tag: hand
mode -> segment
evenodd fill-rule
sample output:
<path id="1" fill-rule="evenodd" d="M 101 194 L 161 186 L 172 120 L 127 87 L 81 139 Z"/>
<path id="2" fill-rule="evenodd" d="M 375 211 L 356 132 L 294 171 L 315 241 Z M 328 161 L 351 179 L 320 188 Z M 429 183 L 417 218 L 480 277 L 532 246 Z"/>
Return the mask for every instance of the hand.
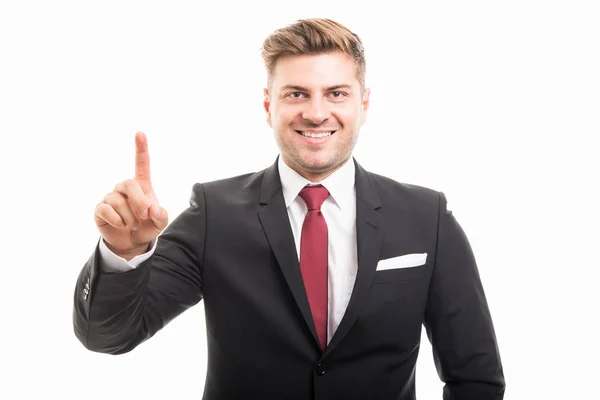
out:
<path id="1" fill-rule="evenodd" d="M 96 206 L 94 218 L 101 235 L 109 248 L 116 254 L 128 260 L 147 251 L 150 244 L 168 224 L 168 218 L 167 211 L 159 205 L 156 195 L 152 187 L 150 175 L 150 161 L 146 136 L 142 132 L 138 132 L 135 137 L 136 148 L 135 167 L 135 178 L 125 180 L 117 184 L 112 192 L 108 193 L 101 202 Z"/>

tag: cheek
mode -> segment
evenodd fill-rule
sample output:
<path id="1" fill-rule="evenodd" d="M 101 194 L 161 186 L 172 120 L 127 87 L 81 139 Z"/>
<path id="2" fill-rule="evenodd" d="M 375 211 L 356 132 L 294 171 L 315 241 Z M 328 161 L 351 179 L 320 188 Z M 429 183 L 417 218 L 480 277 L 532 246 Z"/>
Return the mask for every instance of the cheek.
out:
<path id="1" fill-rule="evenodd" d="M 275 126 L 276 124 L 279 128 L 284 129 L 292 123 L 298 114 L 293 109 L 287 108 L 279 108 L 276 112 L 272 114 L 272 119 Z"/>
<path id="2" fill-rule="evenodd" d="M 333 113 L 338 119 L 346 124 L 355 124 L 360 118 L 361 111 L 360 106 L 354 103 L 347 103 L 339 105 Z"/>
<path id="3" fill-rule="evenodd" d="M 336 116 L 340 123 L 344 126 L 351 126 L 356 125 L 359 121 L 359 114 L 355 111 L 357 110 L 340 110 L 340 112 L 336 113 Z"/>

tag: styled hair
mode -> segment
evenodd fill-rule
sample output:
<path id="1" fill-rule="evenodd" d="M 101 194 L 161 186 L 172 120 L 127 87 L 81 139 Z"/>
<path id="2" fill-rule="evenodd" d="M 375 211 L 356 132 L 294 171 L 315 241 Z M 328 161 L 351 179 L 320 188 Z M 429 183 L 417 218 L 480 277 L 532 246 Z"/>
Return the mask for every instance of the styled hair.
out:
<path id="1" fill-rule="evenodd" d="M 272 77 L 277 61 L 283 57 L 293 55 L 315 55 L 339 51 L 351 56 L 356 65 L 356 73 L 362 90 L 365 86 L 365 77 L 366 65 L 363 45 L 359 37 L 343 25 L 330 19 L 315 18 L 298 20 L 293 24 L 275 31 L 264 40 L 261 53 L 268 75 L 268 82 L 270 87 Z"/>

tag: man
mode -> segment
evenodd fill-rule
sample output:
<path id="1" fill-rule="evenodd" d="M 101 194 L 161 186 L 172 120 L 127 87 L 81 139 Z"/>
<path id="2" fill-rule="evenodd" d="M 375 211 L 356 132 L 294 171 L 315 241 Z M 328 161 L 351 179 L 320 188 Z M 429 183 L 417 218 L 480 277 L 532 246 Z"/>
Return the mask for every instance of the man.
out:
<path id="1" fill-rule="evenodd" d="M 185 310 L 204 299 L 208 349 L 208 368 L 204 392 L 204 399 L 415 399 L 415 367 L 423 323 L 427 329 L 446 399 L 503 399 L 503 373 L 491 318 L 468 239 L 449 210 L 443 194 L 427 188 L 396 182 L 364 170 L 351 156 L 369 106 L 369 89 L 364 88 L 365 66 L 363 47 L 358 37 L 336 21 L 311 18 L 276 31 L 264 41 L 262 53 L 269 76 L 263 104 L 281 152 L 275 163 L 263 171 L 194 186 L 189 207 L 168 226 L 167 211 L 160 206 L 151 184 L 148 148 L 144 134 L 136 135 L 136 177 L 118 184 L 95 209 L 95 221 L 102 237 L 98 248 L 81 271 L 74 294 L 74 330 L 79 340 L 90 350 L 118 355 L 132 350 Z"/>

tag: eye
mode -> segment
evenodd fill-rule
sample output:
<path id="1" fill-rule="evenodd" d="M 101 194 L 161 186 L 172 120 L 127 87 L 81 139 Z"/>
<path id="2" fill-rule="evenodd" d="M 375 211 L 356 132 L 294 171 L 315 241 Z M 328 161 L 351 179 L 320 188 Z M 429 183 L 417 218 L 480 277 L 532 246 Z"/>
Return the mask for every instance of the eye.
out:
<path id="1" fill-rule="evenodd" d="M 305 95 L 301 92 L 292 92 L 288 94 L 288 98 L 289 97 L 296 99 L 300 98 Z"/>
<path id="2" fill-rule="evenodd" d="M 347 96 L 348 95 L 344 92 L 340 91 L 332 91 L 331 93 L 330 91 L 330 96 L 335 99 L 342 99 L 342 98 Z"/>

